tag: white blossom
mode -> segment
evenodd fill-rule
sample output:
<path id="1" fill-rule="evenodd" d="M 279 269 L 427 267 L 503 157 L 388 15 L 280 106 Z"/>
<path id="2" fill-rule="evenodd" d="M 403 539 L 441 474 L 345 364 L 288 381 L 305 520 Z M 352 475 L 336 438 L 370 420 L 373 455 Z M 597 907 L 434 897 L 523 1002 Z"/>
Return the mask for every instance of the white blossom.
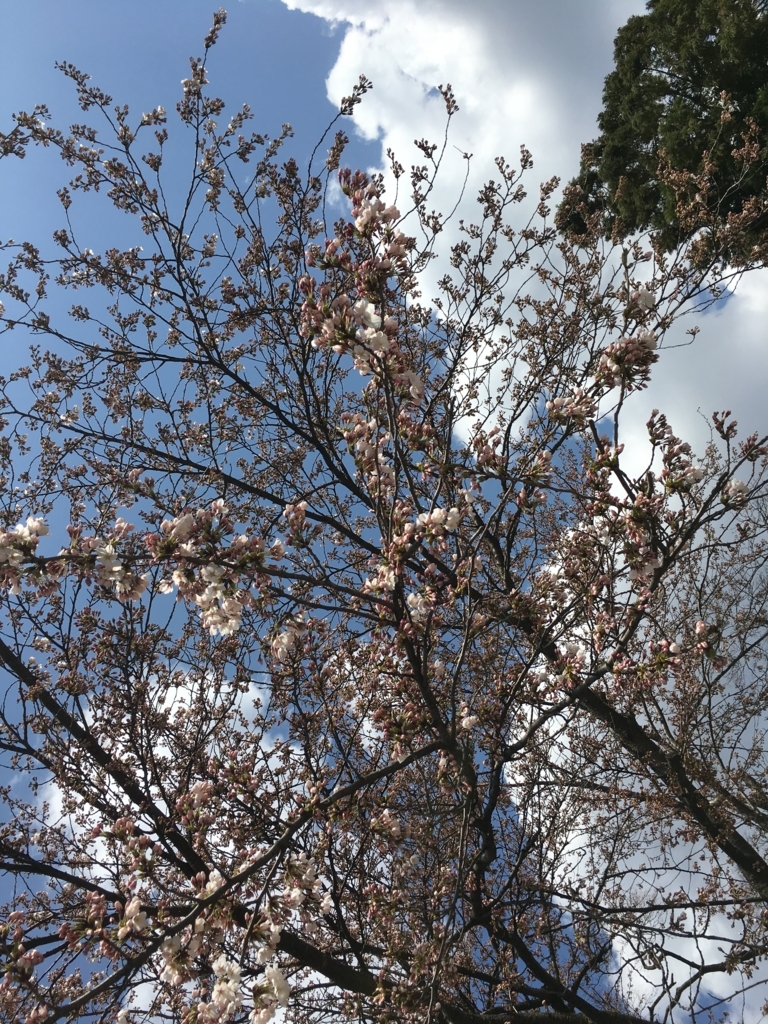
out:
<path id="1" fill-rule="evenodd" d="M 233 634 L 240 628 L 242 621 L 243 606 L 240 593 L 228 594 L 225 590 L 224 586 L 218 583 L 211 583 L 201 594 L 195 595 L 194 600 L 201 610 L 201 616 L 203 623 L 212 636 L 220 635 L 225 636 Z M 207 566 L 202 573 L 206 576 L 206 569 L 211 570 L 209 575 L 214 578 L 221 567 L 215 566 Z"/>
<path id="2" fill-rule="evenodd" d="M 141 903 L 139 897 L 133 897 L 125 907 L 123 917 L 123 922 L 121 926 L 118 930 L 118 939 L 123 940 L 128 934 L 139 934 L 147 928 L 148 924 L 146 912 L 141 911 Z"/>
<path id="3" fill-rule="evenodd" d="M 210 871 L 208 879 L 203 890 L 203 897 L 211 895 L 215 893 L 221 888 L 224 883 L 223 878 L 219 870 L 214 868 Z"/>
<path id="4" fill-rule="evenodd" d="M 650 311 L 655 307 L 656 301 L 652 291 L 643 285 L 640 289 L 632 293 L 631 300 L 644 311 Z"/>
<path id="5" fill-rule="evenodd" d="M 226 571 L 222 566 L 213 564 L 205 565 L 201 574 L 204 580 L 209 583 L 216 583 L 224 577 Z"/>
<path id="6" fill-rule="evenodd" d="M 686 486 L 690 486 L 701 481 L 704 477 L 704 473 L 700 468 L 692 466 L 686 467 L 681 476 L 681 483 Z"/>
<path id="7" fill-rule="evenodd" d="M 391 341 L 383 331 L 368 328 L 364 333 L 365 344 L 373 353 L 386 353 L 391 347 Z"/>
<path id="8" fill-rule="evenodd" d="M 127 575 L 117 582 L 116 589 L 118 598 L 123 601 L 131 601 L 138 600 L 146 590 L 149 584 L 149 576 L 145 574 L 141 576 Z"/>
<path id="9" fill-rule="evenodd" d="M 394 232 L 393 238 L 386 248 L 386 252 L 389 257 L 393 259 L 397 259 L 405 256 L 407 251 L 406 245 L 410 240 L 398 227 Z"/>
<path id="10" fill-rule="evenodd" d="M 187 541 L 192 532 L 196 522 L 195 518 L 190 512 L 181 517 L 173 520 L 169 533 L 172 538 L 181 542 Z"/>
<path id="11" fill-rule="evenodd" d="M 36 517 L 29 517 L 26 521 L 26 526 L 20 529 L 24 529 L 30 537 L 37 536 L 45 536 L 49 534 L 50 530 L 42 518 Z M 18 526 L 17 530 L 21 528 Z"/>
<path id="12" fill-rule="evenodd" d="M 277 561 L 283 560 L 285 553 L 285 548 L 283 543 L 280 539 L 276 539 L 270 546 L 268 550 L 270 557 Z"/>
<path id="13" fill-rule="evenodd" d="M 456 530 L 460 524 L 461 516 L 459 509 L 453 506 L 446 514 L 445 527 L 448 530 Z"/>
<path id="14" fill-rule="evenodd" d="M 393 568 L 387 565 L 382 565 L 378 567 L 376 575 L 369 578 L 364 582 L 363 589 L 367 592 L 378 592 L 380 591 L 393 592 L 396 586 L 396 575 Z"/>
<path id="15" fill-rule="evenodd" d="M 286 907 L 295 909 L 302 905 L 306 898 L 306 893 L 300 888 L 296 886 L 282 893 L 282 901 Z"/>
<path id="16" fill-rule="evenodd" d="M 287 1006 L 290 993 L 290 988 L 280 968 L 269 966 L 265 969 L 264 980 L 264 986 L 254 992 L 254 1007 L 249 1017 L 250 1024 L 267 1024 L 274 1016 L 278 1007 L 283 1007 Z"/>
<path id="17" fill-rule="evenodd" d="M 735 506 L 741 506 L 746 503 L 748 492 L 748 487 L 744 482 L 736 480 L 730 480 L 723 489 L 723 498 L 726 503 Z"/>
<path id="18" fill-rule="evenodd" d="M 412 618 L 414 622 L 420 622 L 427 617 L 430 610 L 430 604 L 423 595 L 416 593 L 410 593 L 406 600 Z"/>
<path id="19" fill-rule="evenodd" d="M 596 410 L 595 402 L 581 387 L 577 387 L 571 396 L 565 397 L 558 397 L 546 403 L 546 408 L 552 418 L 559 418 L 587 419 L 594 417 Z"/>
<path id="20" fill-rule="evenodd" d="M 414 371 L 407 371 L 399 375 L 399 379 L 408 386 L 410 395 L 416 404 L 420 404 L 424 397 L 425 390 L 424 385 L 420 377 Z"/>
<path id="21" fill-rule="evenodd" d="M 390 834 L 395 839 L 400 839 L 402 835 L 402 827 L 397 819 L 393 817 L 389 809 L 385 809 L 380 816 L 377 823 Z"/>
<path id="22" fill-rule="evenodd" d="M 298 622 L 289 623 L 283 632 L 273 639 L 271 646 L 271 652 L 276 661 L 281 662 L 285 661 L 290 653 L 295 647 L 302 628 L 302 624 Z"/>
<path id="23" fill-rule="evenodd" d="M 122 578 L 125 571 L 121 563 L 118 558 L 114 546 L 110 543 L 100 545 L 102 546 L 98 547 L 95 562 L 101 567 L 101 571 L 100 575 L 108 582 L 116 581 Z"/>
<path id="24" fill-rule="evenodd" d="M 378 330 L 381 326 L 381 317 L 375 312 L 375 308 L 373 304 L 364 299 L 359 299 L 352 308 L 354 315 L 358 323 L 365 327 Z"/>
<path id="25" fill-rule="evenodd" d="M 286 1007 L 288 1003 L 290 992 L 290 987 L 281 970 L 277 967 L 269 966 L 265 969 L 265 978 L 272 987 L 279 1006 Z"/>
<path id="26" fill-rule="evenodd" d="M 240 987 L 240 980 L 241 970 L 238 964 L 227 959 L 222 953 L 214 962 L 212 966 L 217 979 L 214 985 L 209 1003 L 198 1003 L 198 1021 L 208 1024 L 230 1020 L 242 1006 L 242 995 Z"/>
<path id="27" fill-rule="evenodd" d="M 358 208 L 359 212 L 355 220 L 355 225 L 359 231 L 363 232 L 367 227 L 384 213 L 385 209 L 384 203 L 379 198 L 363 199 Z"/>

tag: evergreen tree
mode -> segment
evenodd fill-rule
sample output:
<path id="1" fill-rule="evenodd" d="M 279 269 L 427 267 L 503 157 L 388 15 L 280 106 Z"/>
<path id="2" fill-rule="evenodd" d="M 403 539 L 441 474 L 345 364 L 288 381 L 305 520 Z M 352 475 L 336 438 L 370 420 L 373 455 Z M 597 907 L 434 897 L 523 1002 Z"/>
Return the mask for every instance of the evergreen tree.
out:
<path id="1" fill-rule="evenodd" d="M 723 257 L 735 262 L 762 257 L 768 218 L 753 215 L 766 201 L 765 133 L 768 128 L 768 17 L 764 0 L 649 0 L 647 15 L 630 17 L 615 39 L 615 68 L 605 80 L 603 109 L 598 118 L 600 137 L 583 148 L 581 168 L 558 211 L 558 227 L 574 236 L 584 233 L 588 216 L 596 214 L 606 234 L 622 237 L 647 227 L 659 231 L 664 248 L 671 249 L 704 227 L 723 224 L 750 209 L 752 225 Z M 697 199 L 695 216 L 680 217 L 681 200 L 690 208 L 690 199 Z M 703 192 L 690 174 L 682 175 L 682 170 L 703 172 L 707 185 Z"/>

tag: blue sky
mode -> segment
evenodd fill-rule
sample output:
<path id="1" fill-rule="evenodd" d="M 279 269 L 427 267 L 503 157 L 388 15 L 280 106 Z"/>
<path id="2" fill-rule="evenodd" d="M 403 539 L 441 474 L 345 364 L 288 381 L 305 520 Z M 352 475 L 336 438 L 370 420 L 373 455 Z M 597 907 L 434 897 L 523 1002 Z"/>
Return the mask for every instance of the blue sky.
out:
<path id="1" fill-rule="evenodd" d="M 189 55 L 199 55 L 216 4 L 210 0 L 28 0 L 3 5 L 4 60 L 0 63 L 0 130 L 9 131 L 12 112 L 43 102 L 49 106 L 55 125 L 84 120 L 74 101 L 74 89 L 54 66 L 57 61 L 69 61 L 91 75 L 94 83 L 114 97 L 115 102 L 128 103 L 137 115 L 161 103 L 171 111 L 181 94 L 180 80 L 187 75 Z M 334 62 L 338 48 L 337 32 L 317 16 L 288 10 L 279 0 L 252 0 L 230 4 L 228 23 L 211 59 L 211 85 L 227 102 L 229 111 L 248 101 L 254 112 L 253 129 L 276 135 L 284 121 L 292 124 L 296 132 L 296 155 L 307 153 L 335 112 L 326 96 L 325 79 Z M 24 161 L 3 160 L 0 167 L 3 200 L 0 204 L 0 238 L 47 237 L 62 217 L 54 191 L 67 177 L 65 168 L 47 155 L 31 153 Z"/>
<path id="2" fill-rule="evenodd" d="M 501 153 L 514 160 L 523 142 L 535 155 L 530 185 L 556 174 L 566 181 L 577 169 L 581 142 L 594 138 L 604 76 L 611 70 L 614 33 L 630 15 L 644 12 L 644 0 L 231 0 L 228 22 L 210 64 L 212 84 L 232 109 L 247 100 L 255 113 L 253 128 L 274 135 L 285 120 L 296 128 L 291 150 L 301 162 L 334 114 L 334 106 L 363 72 L 375 85 L 349 127 L 354 143 L 346 160 L 365 167 L 378 166 L 390 146 L 406 166 L 414 160 L 413 139 L 441 137 L 445 110 L 434 86 L 451 81 L 462 110 L 454 122 L 437 205 L 453 204 L 465 170 L 461 152 L 474 153 L 470 192 L 493 171 L 493 158 Z M 0 130 L 9 130 L 11 111 L 47 101 L 58 125 L 79 118 L 70 89 L 53 66 L 56 60 L 70 60 L 91 74 L 98 85 L 139 112 L 160 103 L 173 110 L 190 55 L 199 53 L 215 4 L 198 0 L 28 0 L 3 3 L 4 60 L 0 65 Z M 636 403 L 638 437 L 653 406 L 674 410 L 673 426 L 702 453 L 709 436 L 702 415 L 723 408 L 737 409 L 744 428 L 763 427 L 763 381 L 768 378 L 768 292 L 765 275 L 751 275 L 741 283 L 735 300 L 701 317 L 696 352 L 682 347 L 665 353 L 653 387 Z M 66 169 L 49 154 L 32 152 L 25 161 L 0 161 L 0 237 L 45 241 L 62 220 L 54 189 L 66 181 Z"/>
<path id="3" fill-rule="evenodd" d="M 0 68 L 0 89 L 4 118 L 11 111 L 44 100 L 55 109 L 70 109 L 55 62 L 64 60 L 76 63 L 117 100 L 145 109 L 179 94 L 179 83 L 187 69 L 187 57 L 202 52 L 202 40 L 209 27 L 216 0 L 65 0 L 26 0 L 22 3 L 6 4 L 3 11 L 4 59 Z M 290 121 L 300 130 L 313 130 L 333 111 L 325 96 L 325 77 L 333 64 L 338 47 L 337 33 L 320 18 L 290 10 L 278 0 L 250 0 L 229 5 L 228 24 L 215 51 L 215 81 L 230 104 L 250 103 L 261 120 L 278 128 L 283 121 Z"/>
<path id="4" fill-rule="evenodd" d="M 613 35 L 629 14 L 643 10 L 642 0 L 547 0 L 543 3 L 526 0 L 376 0 L 234 0 L 228 6 L 228 23 L 210 63 L 212 85 L 232 109 L 247 101 L 255 113 L 253 128 L 274 135 L 286 120 L 296 129 L 295 155 L 304 156 L 333 115 L 334 107 L 362 72 L 374 80 L 374 90 L 356 116 L 356 162 L 376 165 L 388 143 L 406 156 L 414 137 L 442 132 L 443 108 L 434 86 L 452 80 L 462 109 L 452 140 L 459 149 L 473 152 L 478 173 L 501 151 L 514 158 L 522 142 L 534 151 L 539 176 L 571 175 L 577 167 L 580 143 L 593 137 L 604 75 L 610 70 Z M 198 54 L 215 5 L 206 0 L 26 0 L 3 5 L 4 60 L 0 66 L 0 130 L 9 130 L 11 112 L 46 102 L 57 125 L 80 119 L 72 89 L 53 65 L 68 60 L 92 76 L 94 83 L 139 113 L 160 103 L 172 110 L 191 54 Z M 47 235 L 60 218 L 54 190 L 65 180 L 65 170 L 40 157 L 0 163 L 0 238 Z"/>

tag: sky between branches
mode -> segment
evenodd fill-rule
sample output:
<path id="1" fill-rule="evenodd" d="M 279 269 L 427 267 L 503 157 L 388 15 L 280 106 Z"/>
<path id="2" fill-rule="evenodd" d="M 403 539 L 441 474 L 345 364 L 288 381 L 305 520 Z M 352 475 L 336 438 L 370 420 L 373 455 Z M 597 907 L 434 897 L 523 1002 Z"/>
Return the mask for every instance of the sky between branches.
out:
<path id="1" fill-rule="evenodd" d="M 481 182 L 493 174 L 493 158 L 501 153 L 514 162 L 523 143 L 535 156 L 527 184 L 535 195 L 538 183 L 556 174 L 565 182 L 577 171 L 581 143 L 594 138 L 604 76 L 612 69 L 612 41 L 619 26 L 646 7 L 640 0 L 300 0 L 236 0 L 228 6 L 229 22 L 210 63 L 212 86 L 233 108 L 247 101 L 254 111 L 254 128 L 275 135 L 286 120 L 296 129 L 295 154 L 305 157 L 360 73 L 372 79 L 375 87 L 355 113 L 356 139 L 346 159 L 368 168 L 382 167 L 389 146 L 406 166 L 418 158 L 412 144 L 415 137 L 439 141 L 444 127 L 444 106 L 435 86 L 451 81 L 461 110 L 454 122 L 436 206 L 449 209 L 459 192 L 466 167 L 462 152 L 473 153 L 467 200 L 460 213 L 471 218 L 471 199 Z M 118 5 L 97 0 L 29 0 L 2 8 L 6 56 L 0 74 L 4 126 L 10 125 L 10 112 L 47 101 L 57 124 L 78 119 L 70 88 L 53 66 L 56 60 L 71 61 L 92 75 L 95 83 L 139 112 L 161 103 L 172 110 L 189 55 L 199 53 L 214 5 L 208 0 L 126 0 Z M 645 421 L 654 405 L 669 413 L 674 427 L 701 453 L 709 432 L 703 418 L 715 409 L 732 408 L 745 431 L 761 427 L 768 366 L 766 276 L 754 274 L 741 282 L 731 300 L 696 320 L 702 331 L 694 345 L 664 352 L 650 391 L 632 404 L 632 431 L 643 437 Z M 32 153 L 23 163 L 7 160 L 0 164 L 1 205 L 0 236 L 45 242 L 62 219 L 55 191 L 66 180 L 66 168 Z M 99 248 L 99 223 L 85 221 L 83 244 Z M 2 360 L 23 361 L 22 337 L 17 351 Z M 672 340 L 685 341 L 684 326 Z"/>
<path id="2" fill-rule="evenodd" d="M 465 167 L 461 152 L 473 153 L 470 199 L 483 179 L 493 174 L 492 159 L 500 153 L 514 161 L 523 143 L 534 153 L 529 188 L 556 174 L 566 183 L 578 169 L 580 143 L 594 138 L 604 76 L 611 70 L 613 36 L 630 15 L 645 10 L 640 0 L 265 0 L 231 0 L 228 24 L 210 62 L 211 87 L 227 100 L 230 110 L 247 101 L 254 108 L 254 129 L 275 135 L 285 120 L 295 125 L 297 154 L 307 154 L 360 73 L 372 79 L 375 87 L 355 113 L 357 139 L 346 160 L 378 168 L 390 146 L 405 165 L 418 158 L 411 144 L 415 136 L 439 140 L 445 123 L 444 106 L 435 86 L 451 81 L 461 110 L 454 123 L 438 204 L 449 208 L 460 189 Z M 0 65 L 1 128 L 8 130 L 11 112 L 47 101 L 57 124 L 80 119 L 68 84 L 53 68 L 55 60 L 73 61 L 119 102 L 131 104 L 137 115 L 161 103 L 172 111 L 190 54 L 198 54 L 217 0 L 29 0 L 11 3 L 3 4 L 4 61 Z M 755 274 L 742 281 L 731 300 L 697 319 L 702 332 L 693 347 L 664 351 L 651 389 L 626 408 L 627 418 L 640 438 L 652 407 L 666 410 L 676 431 L 701 453 L 709 431 L 697 411 L 732 408 L 741 422 L 742 435 L 765 426 L 764 382 L 768 379 L 768 277 Z M 66 169 L 49 155 L 31 153 L 24 162 L 5 160 L 0 165 L 0 236 L 45 243 L 63 218 L 54 191 L 67 179 Z M 95 249 L 110 242 L 99 237 L 100 224 L 85 220 L 81 243 Z M 1 355 L 3 371 L 24 361 L 26 338 L 17 336 L 16 351 Z"/>

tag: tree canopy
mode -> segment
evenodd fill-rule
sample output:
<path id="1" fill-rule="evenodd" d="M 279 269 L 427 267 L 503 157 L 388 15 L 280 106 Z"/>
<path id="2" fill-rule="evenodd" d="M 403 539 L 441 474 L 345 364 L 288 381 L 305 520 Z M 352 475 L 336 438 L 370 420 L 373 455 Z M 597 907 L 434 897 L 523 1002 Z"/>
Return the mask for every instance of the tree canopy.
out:
<path id="1" fill-rule="evenodd" d="M 672 249 L 711 221 L 721 222 L 751 206 L 751 229 L 727 255 L 735 261 L 753 258 L 755 245 L 764 256 L 766 229 L 766 178 L 765 141 L 768 130 L 768 9 L 758 0 L 649 0 L 647 14 L 631 17 L 615 37 L 614 70 L 606 77 L 598 138 L 584 147 L 580 170 L 557 214 L 560 227 L 577 235 L 585 229 L 585 216 L 599 215 L 608 234 L 615 232 L 621 237 L 650 228 L 659 232 L 666 248 Z M 680 216 L 681 188 L 689 199 L 698 197 L 698 217 Z M 688 181 L 681 179 L 680 171 L 689 173 Z M 758 208 L 764 216 L 753 217 Z"/>
<path id="2" fill-rule="evenodd" d="M 229 118 L 207 87 L 207 55 L 224 21 L 220 12 L 171 119 L 162 106 L 135 117 L 66 64 L 88 122 L 60 132 L 43 108 L 19 115 L 3 146 L 8 154 L 58 153 L 72 170 L 53 251 L 5 242 L 3 336 L 33 339 L 28 363 L 0 382 L 3 429 L 0 451 L 0 742 L 5 768 L 0 829 L 0 1021 L 136 1024 L 287 1021 L 600 1024 L 719 1019 L 765 999 L 768 893 L 766 436 L 740 437 L 730 412 L 712 415 L 712 445 L 698 459 L 662 410 L 648 420 L 644 470 L 630 471 L 624 415 L 655 369 L 667 334 L 679 318 L 710 302 L 720 263 L 668 254 L 651 238 L 614 251 L 596 231 L 574 247 L 551 227 L 548 182 L 532 218 L 521 217 L 529 154 L 515 167 L 500 159 L 445 259 L 436 302 L 426 305 L 418 289 L 446 222 L 429 204 L 445 148 L 423 141 L 410 175 L 394 160 L 390 196 L 381 177 L 343 168 L 346 135 L 333 127 L 326 157 L 302 172 L 282 136 L 248 133 L 248 108 Z M 122 217 L 114 244 L 96 252 L 79 240 L 78 210 L 89 204 Z M 190 156 L 187 188 L 166 187 L 167 153 Z M 362 80 L 343 105 L 347 114 L 369 86 Z M 457 106 L 444 88 L 448 121 Z"/>

